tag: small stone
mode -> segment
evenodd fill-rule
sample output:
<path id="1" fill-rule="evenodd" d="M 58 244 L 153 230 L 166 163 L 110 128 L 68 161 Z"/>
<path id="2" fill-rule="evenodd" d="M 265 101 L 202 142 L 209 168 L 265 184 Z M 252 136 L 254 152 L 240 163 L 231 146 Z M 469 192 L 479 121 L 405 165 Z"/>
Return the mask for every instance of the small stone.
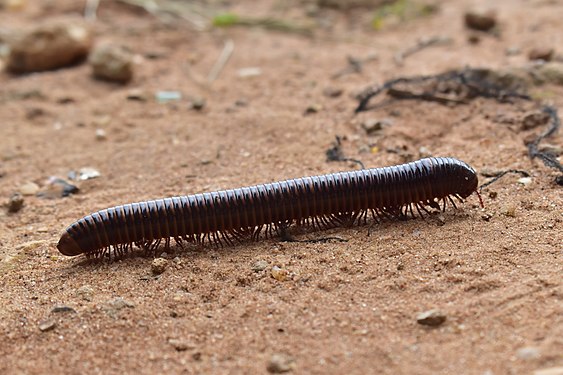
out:
<path id="1" fill-rule="evenodd" d="M 259 76 L 262 74 L 262 70 L 260 68 L 256 67 L 249 67 L 247 68 L 243 68 L 238 70 L 237 75 L 242 78 L 246 78 Z"/>
<path id="2" fill-rule="evenodd" d="M 100 128 L 98 128 L 97 130 L 96 128 L 95 134 L 96 140 L 101 141 L 106 140 L 107 138 L 107 134 L 105 130 Z"/>
<path id="3" fill-rule="evenodd" d="M 10 45 L 10 52 L 7 63 L 7 69 L 14 73 L 28 73 L 55 69 L 72 65 L 82 60 L 87 56 L 92 44 L 92 37 L 90 32 L 81 21 L 58 21 L 50 22 L 37 26 L 15 38 Z"/>
<path id="4" fill-rule="evenodd" d="M 153 275 L 159 275 L 163 273 L 165 271 L 168 264 L 168 260 L 160 257 L 154 259 L 151 264 L 151 271 Z"/>
<path id="5" fill-rule="evenodd" d="M 126 95 L 127 100 L 145 102 L 147 99 L 147 94 L 142 89 L 136 88 L 137 89 L 132 89 L 128 91 L 127 96 Z"/>
<path id="6" fill-rule="evenodd" d="M 64 197 L 77 193 L 79 190 L 79 188 L 71 184 L 60 178 L 55 177 L 51 177 L 48 182 L 46 189 L 42 190 L 43 191 L 37 193 L 37 196 L 46 199 L 54 199 Z"/>
<path id="7" fill-rule="evenodd" d="M 28 120 L 34 120 L 45 115 L 46 115 L 47 112 L 42 108 L 38 107 L 30 107 L 25 109 L 25 115 Z"/>
<path id="8" fill-rule="evenodd" d="M 481 217 L 484 221 L 488 222 L 492 219 L 493 215 L 490 213 L 483 213 Z"/>
<path id="9" fill-rule="evenodd" d="M 90 55 L 89 60 L 89 64 L 91 65 L 94 77 L 98 79 L 125 84 L 133 78 L 133 54 L 126 48 L 122 46 L 107 44 L 95 48 Z"/>
<path id="10" fill-rule="evenodd" d="M 563 366 L 559 366 L 561 367 L 555 367 L 539 369 L 534 371 L 533 374 L 534 375 L 563 375 Z"/>
<path id="11" fill-rule="evenodd" d="M 322 106 L 318 104 L 312 104 L 308 106 L 307 107 L 304 112 L 304 116 L 305 115 L 315 114 L 322 110 Z"/>
<path id="12" fill-rule="evenodd" d="M 107 302 L 108 311 L 109 310 L 118 311 L 123 309 L 126 308 L 134 308 L 135 306 L 134 304 L 126 300 L 121 297 L 117 297 Z"/>
<path id="13" fill-rule="evenodd" d="M 93 296 L 94 292 L 93 288 L 89 285 L 83 285 L 83 286 L 77 289 L 75 293 L 75 295 L 80 297 L 85 301 L 91 301 Z"/>
<path id="14" fill-rule="evenodd" d="M 534 347 L 523 347 L 525 348 L 518 349 L 516 355 L 519 359 L 525 360 L 529 360 L 539 358 L 540 356 L 540 351 L 538 348 Z"/>
<path id="15" fill-rule="evenodd" d="M 513 204 L 508 204 L 504 206 L 501 211 L 502 214 L 508 217 L 515 217 L 516 215 L 516 206 Z"/>
<path id="16" fill-rule="evenodd" d="M 48 320 L 44 320 L 39 323 L 38 327 L 41 332 L 46 332 L 52 330 L 56 327 L 57 323 L 52 319 L 46 319 Z"/>
<path id="17" fill-rule="evenodd" d="M 285 281 L 287 280 L 289 275 L 288 271 L 277 266 L 273 266 L 271 270 L 271 274 L 273 278 L 279 281 Z"/>
<path id="18" fill-rule="evenodd" d="M 533 111 L 524 115 L 522 122 L 521 129 L 524 130 L 529 130 L 534 128 L 540 126 L 544 125 L 548 123 L 550 119 L 550 115 L 548 113 L 541 111 Z"/>
<path id="19" fill-rule="evenodd" d="M 445 322 L 447 318 L 445 314 L 438 310 L 432 309 L 434 310 L 429 310 L 418 314 L 416 319 L 418 324 L 435 327 L 439 326 Z"/>
<path id="20" fill-rule="evenodd" d="M 496 14 L 494 11 L 490 10 L 485 12 L 479 11 L 472 11 L 466 12 L 464 17 L 466 26 L 471 29 L 482 31 L 488 31 L 495 27 L 497 22 L 496 18 Z"/>
<path id="21" fill-rule="evenodd" d="M 255 272 L 260 272 L 266 269 L 269 265 L 269 264 L 267 261 L 263 260 L 258 260 L 252 265 L 251 269 Z"/>
<path id="22" fill-rule="evenodd" d="M 156 100 L 160 103 L 166 103 L 172 101 L 177 101 L 182 99 L 182 93 L 178 91 L 157 91 L 155 95 Z"/>
<path id="23" fill-rule="evenodd" d="M 556 185 L 557 184 L 561 186 L 563 186 L 563 175 L 560 175 L 555 178 Z"/>
<path id="24" fill-rule="evenodd" d="M 24 196 L 31 196 L 35 195 L 39 191 L 39 187 L 36 183 L 32 182 L 29 182 L 25 184 L 21 186 L 20 185 L 19 192 Z"/>
<path id="25" fill-rule="evenodd" d="M 283 373 L 291 371 L 295 368 L 295 362 L 294 358 L 290 356 L 285 354 L 277 353 L 278 354 L 273 354 L 268 362 L 267 367 L 267 371 L 271 373 Z"/>
<path id="26" fill-rule="evenodd" d="M 200 97 L 193 97 L 195 98 L 191 98 L 190 101 L 189 107 L 194 110 L 198 111 L 202 110 L 205 106 L 206 105 L 206 101 L 204 98 Z"/>
<path id="27" fill-rule="evenodd" d="M 68 174 L 68 178 L 72 180 L 77 180 L 82 181 L 91 179 L 96 178 L 101 176 L 100 172 L 94 168 L 90 167 L 84 167 L 82 168 L 81 168 L 77 171 L 70 171 Z"/>
<path id="28" fill-rule="evenodd" d="M 445 225 L 446 221 L 445 216 L 440 214 L 436 218 L 438 225 L 438 226 L 442 226 Z"/>
<path id="29" fill-rule="evenodd" d="M 532 181 L 532 178 L 530 177 L 523 177 L 519 179 L 518 178 L 518 183 L 525 185 L 529 185 Z"/>
<path id="30" fill-rule="evenodd" d="M 515 56 L 520 54 L 521 53 L 521 49 L 518 47 L 512 46 L 514 47 L 510 47 L 506 48 L 505 53 L 508 56 Z"/>
<path id="31" fill-rule="evenodd" d="M 244 99 L 237 99 L 234 104 L 237 107 L 247 107 L 249 103 L 248 104 L 248 100 Z"/>
<path id="32" fill-rule="evenodd" d="M 361 126 L 368 135 L 372 135 L 377 133 L 383 129 L 385 127 L 390 126 L 393 124 L 393 120 L 389 119 L 375 120 L 377 119 L 369 119 L 363 122 L 362 122 Z"/>
<path id="33" fill-rule="evenodd" d="M 481 42 L 481 35 L 478 34 L 474 32 L 472 33 L 470 33 L 467 39 L 467 40 L 470 44 L 475 45 Z"/>
<path id="34" fill-rule="evenodd" d="M 15 213 L 22 209 L 24 203 L 24 199 L 22 195 L 19 193 L 14 193 L 9 199 L 7 204 L 7 208 L 9 213 Z"/>
<path id="35" fill-rule="evenodd" d="M 71 312 L 76 313 L 76 310 L 73 308 L 69 306 L 65 305 L 56 305 L 52 308 L 51 312 L 54 313 Z"/>
<path id="36" fill-rule="evenodd" d="M 528 56 L 529 60 L 536 60 L 551 61 L 554 55 L 554 49 L 550 47 L 536 47 L 538 48 L 534 48 L 529 52 Z"/>
<path id="37" fill-rule="evenodd" d="M 334 98 L 339 97 L 342 95 L 344 89 L 332 87 L 326 87 L 323 91 L 323 95 L 330 98 Z"/>
<path id="38" fill-rule="evenodd" d="M 168 343 L 176 349 L 174 350 L 181 351 L 185 351 L 189 349 L 193 349 L 195 347 L 188 342 L 184 340 L 178 339 L 170 339 L 169 338 Z"/>

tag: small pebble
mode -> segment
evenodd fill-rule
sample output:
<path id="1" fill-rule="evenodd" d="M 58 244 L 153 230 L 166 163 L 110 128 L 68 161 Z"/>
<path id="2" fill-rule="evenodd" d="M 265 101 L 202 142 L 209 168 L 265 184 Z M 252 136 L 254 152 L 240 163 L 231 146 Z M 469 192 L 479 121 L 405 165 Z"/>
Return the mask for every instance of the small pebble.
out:
<path id="1" fill-rule="evenodd" d="M 65 305 L 56 305 L 52 308 L 51 312 L 54 313 L 71 312 L 76 313 L 76 310 L 73 308 L 69 306 Z"/>
<path id="2" fill-rule="evenodd" d="M 447 318 L 445 314 L 438 310 L 432 309 L 434 310 L 429 310 L 418 314 L 416 319 L 418 324 L 435 327 L 439 326 L 445 322 Z"/>
<path id="3" fill-rule="evenodd" d="M 107 138 L 107 134 L 105 130 L 100 128 L 98 128 L 97 130 L 96 128 L 95 134 L 96 140 L 101 141 L 106 140 Z"/>
<path id="4" fill-rule="evenodd" d="M 84 59 L 88 54 L 92 44 L 92 35 L 86 26 L 80 21 L 67 21 L 50 22 L 41 24 L 15 38 L 10 47 L 10 52 L 7 63 L 7 69 L 14 73 L 28 73 L 55 69 L 72 65 Z"/>
<path id="5" fill-rule="evenodd" d="M 85 301 L 91 301 L 94 293 L 94 289 L 89 285 L 84 285 L 82 286 L 76 290 L 75 295 L 80 297 Z"/>
<path id="6" fill-rule="evenodd" d="M 279 281 L 286 281 L 288 278 L 288 271 L 277 266 L 273 266 L 271 270 L 271 274 L 273 278 Z"/>
<path id="7" fill-rule="evenodd" d="M 155 95 L 155 99 L 160 103 L 166 103 L 172 101 L 177 101 L 182 99 L 182 93 L 178 91 L 157 91 Z"/>
<path id="8" fill-rule="evenodd" d="M 326 87 L 323 91 L 323 95 L 330 98 L 334 98 L 339 97 L 342 95 L 344 89 L 332 87 Z"/>
<path id="9" fill-rule="evenodd" d="M 77 193 L 80 190 L 76 186 L 69 183 L 62 179 L 55 177 L 51 177 L 49 180 L 45 190 L 43 190 L 37 193 L 37 196 L 46 199 L 54 199 L 64 197 Z"/>
<path id="10" fill-rule="evenodd" d="M 266 269 L 269 265 L 269 264 L 267 261 L 263 260 L 258 260 L 252 265 L 251 269 L 255 272 L 260 272 Z"/>
<path id="11" fill-rule="evenodd" d="M 32 182 L 29 182 L 25 184 L 21 186 L 20 185 L 19 192 L 24 196 L 31 196 L 35 195 L 39 191 L 39 187 L 36 183 Z"/>
<path id="12" fill-rule="evenodd" d="M 538 348 L 534 347 L 523 347 L 525 348 L 518 349 L 516 355 L 519 359 L 525 360 L 529 360 L 539 358 L 540 356 L 540 351 Z"/>
<path id="13" fill-rule="evenodd" d="M 38 327 L 41 332 L 46 332 L 52 330 L 56 327 L 57 323 L 52 319 L 46 319 L 48 320 L 44 320 L 39 323 Z"/>
<path id="14" fill-rule="evenodd" d="M 529 185 L 532 181 L 532 178 L 530 177 L 523 177 L 518 179 L 518 183 L 525 185 Z"/>
<path id="15" fill-rule="evenodd" d="M 304 112 L 304 116 L 305 115 L 315 114 L 322 110 L 322 106 L 318 104 L 312 104 L 308 106 L 307 107 Z"/>
<path id="16" fill-rule="evenodd" d="M 117 311 L 121 310 L 125 308 L 134 308 L 135 306 L 133 303 L 126 300 L 121 297 L 117 297 L 107 302 L 107 307 L 111 310 Z"/>
<path id="17" fill-rule="evenodd" d="M 136 88 L 137 89 L 132 89 L 128 91 L 127 96 L 126 95 L 127 100 L 135 101 L 139 101 L 143 102 L 147 101 L 147 95 L 142 89 Z"/>
<path id="18" fill-rule="evenodd" d="M 560 175 L 555 178 L 556 185 L 557 184 L 561 186 L 563 186 L 563 175 Z"/>
<path id="19" fill-rule="evenodd" d="M 509 47 L 505 50 L 505 54 L 508 56 L 513 56 L 518 55 L 521 53 L 521 49 L 518 47 Z"/>
<path id="20" fill-rule="evenodd" d="M 246 99 L 237 99 L 234 104 L 237 107 L 247 107 L 249 103 L 248 102 Z"/>
<path id="21" fill-rule="evenodd" d="M 362 122 L 361 126 L 368 135 L 371 135 L 375 134 L 381 130 L 385 127 L 391 126 L 393 124 L 393 120 L 386 118 L 385 119 L 377 120 L 373 119 L 369 119 L 363 122 Z"/>
<path id="22" fill-rule="evenodd" d="M 516 215 L 516 206 L 513 204 L 508 204 L 504 206 L 501 211 L 502 214 L 508 217 L 515 217 Z"/>
<path id="23" fill-rule="evenodd" d="M 467 39 L 469 43 L 475 45 L 479 43 L 480 43 L 481 39 L 481 35 L 480 35 L 476 33 L 470 33 Z"/>
<path id="24" fill-rule="evenodd" d="M 249 67 L 247 68 L 243 68 L 238 70 L 237 75 L 242 78 L 254 77 L 259 76 L 262 74 L 262 70 L 260 68 L 256 67 Z"/>
<path id="25" fill-rule="evenodd" d="M 194 110 L 198 111 L 202 110 L 205 106 L 206 105 L 206 101 L 204 98 L 200 97 L 194 97 L 190 99 L 190 101 L 189 108 Z"/>
<path id="26" fill-rule="evenodd" d="M 169 338 L 168 343 L 176 349 L 174 350 L 181 351 L 185 351 L 189 349 L 193 349 L 195 347 L 192 345 L 190 345 L 190 343 L 184 340 L 178 339 L 170 339 Z"/>
<path id="27" fill-rule="evenodd" d="M 470 11 L 466 13 L 464 17 L 466 26 L 471 29 L 482 31 L 488 31 L 495 27 L 497 21 L 495 12 L 491 10 L 483 12 L 481 11 Z"/>
<path id="28" fill-rule="evenodd" d="M 483 213 L 481 217 L 484 221 L 488 222 L 492 219 L 493 215 L 490 213 Z"/>
<path id="29" fill-rule="evenodd" d="M 536 47 L 538 48 L 534 48 L 529 52 L 528 56 L 529 60 L 533 60 L 532 61 L 536 60 L 551 61 L 554 55 L 554 49 L 550 47 Z"/>
<path id="30" fill-rule="evenodd" d="M 9 199 L 7 204 L 7 208 L 9 213 L 15 213 L 19 211 L 20 211 L 23 206 L 24 202 L 24 200 L 23 196 L 19 193 L 14 193 Z"/>
<path id="31" fill-rule="evenodd" d="M 168 260 L 161 257 L 154 259 L 151 264 L 151 271 L 153 275 L 159 275 L 163 273 L 166 269 L 168 264 Z"/>
<path id="32" fill-rule="evenodd" d="M 30 107 L 25 109 L 25 115 L 28 120 L 33 120 L 43 116 L 47 113 L 43 108 L 37 107 Z"/>
<path id="33" fill-rule="evenodd" d="M 91 179 L 96 178 L 101 176 L 100 172 L 94 168 L 90 167 L 84 167 L 82 168 L 81 168 L 77 171 L 70 171 L 67 175 L 69 179 L 82 181 Z"/>
<path id="34" fill-rule="evenodd" d="M 436 218 L 438 225 L 438 226 L 442 226 L 445 225 L 446 221 L 445 216 L 440 214 Z"/>
<path id="35" fill-rule="evenodd" d="M 89 64 L 91 65 L 93 74 L 95 78 L 124 84 L 130 81 L 133 77 L 133 54 L 126 48 L 122 46 L 106 44 L 95 48 L 90 55 L 89 60 Z"/>
<path id="36" fill-rule="evenodd" d="M 273 354 L 268 362 L 267 367 L 267 371 L 271 373 L 283 373 L 291 371 L 295 368 L 295 362 L 294 358 L 290 356 L 285 354 L 277 353 L 278 354 Z"/>

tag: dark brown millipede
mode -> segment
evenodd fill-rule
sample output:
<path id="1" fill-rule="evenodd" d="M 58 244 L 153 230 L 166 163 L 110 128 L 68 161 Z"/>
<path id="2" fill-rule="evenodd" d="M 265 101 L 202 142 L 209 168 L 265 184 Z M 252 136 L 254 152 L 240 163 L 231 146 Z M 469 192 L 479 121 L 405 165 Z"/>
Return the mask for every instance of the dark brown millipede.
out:
<path id="1" fill-rule="evenodd" d="M 455 207 L 452 197 L 462 200 L 477 191 L 478 181 L 476 173 L 468 164 L 453 158 L 438 157 L 424 159 L 396 166 L 360 170 L 293 179 L 242 188 L 127 204 L 109 208 L 88 215 L 70 225 L 63 233 L 56 247 L 63 255 L 73 256 L 81 254 L 100 256 L 110 256 L 112 247 L 119 256 L 132 249 L 133 244 L 154 251 L 164 238 L 167 249 L 172 237 L 180 244 L 184 241 L 200 243 L 213 241 L 216 245 L 230 244 L 247 236 L 258 239 L 263 230 L 267 236 L 294 223 L 299 225 L 310 224 L 315 227 L 327 227 L 334 224 L 365 222 L 369 213 L 375 218 L 416 216 L 415 210 L 421 217 L 428 207 L 445 210 L 448 200 Z"/>

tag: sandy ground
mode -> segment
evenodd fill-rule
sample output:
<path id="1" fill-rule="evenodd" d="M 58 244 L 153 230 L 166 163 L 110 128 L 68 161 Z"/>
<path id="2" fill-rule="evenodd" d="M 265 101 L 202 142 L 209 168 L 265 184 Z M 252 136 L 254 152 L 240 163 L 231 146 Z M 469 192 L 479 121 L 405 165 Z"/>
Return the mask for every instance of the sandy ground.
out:
<path id="1" fill-rule="evenodd" d="M 554 47 L 563 54 L 563 3 L 556 1 L 500 0 L 496 4 L 501 36 L 482 34 L 477 44 L 472 44 L 462 19 L 465 8 L 488 4 L 468 1 L 442 2 L 438 13 L 375 31 L 368 25 L 373 12 L 321 10 L 312 18 L 322 21 L 311 37 L 245 27 L 196 32 L 185 24 L 167 25 L 150 15 L 113 2 L 102 2 L 94 28 L 96 41 L 125 44 L 138 55 L 134 80 L 125 86 L 94 80 L 87 64 L 60 70 L 21 76 L 0 73 L 0 198 L 4 202 L 26 182 L 35 182 L 43 189 L 49 176 L 66 177 L 69 171 L 89 166 L 101 171 L 101 177 L 77 183 L 80 193 L 60 200 L 26 196 L 23 209 L 14 215 L 0 210 L 0 336 L 0 373 L 265 373 L 281 355 L 293 373 L 472 374 L 529 374 L 540 369 L 563 366 L 562 282 L 563 204 L 562 188 L 553 182 L 557 172 L 529 159 L 523 141 L 543 128 L 522 131 L 519 122 L 532 103 L 501 104 L 487 98 L 454 107 L 430 102 L 400 101 L 355 116 L 353 95 L 370 84 L 401 76 L 438 73 L 463 66 L 498 68 L 529 65 L 527 54 L 534 46 Z M 298 239 L 338 236 L 347 243 L 286 243 L 273 239 L 224 248 L 187 249 L 168 256 L 167 270 L 156 276 L 151 271 L 152 258 L 134 256 L 113 262 L 93 262 L 61 256 L 55 245 L 64 228 L 78 218 L 108 206 L 161 197 L 201 192 L 355 168 L 351 163 L 326 162 L 325 153 L 337 135 L 342 136 L 344 153 L 370 167 L 398 164 L 425 154 L 459 157 L 479 170 L 521 169 L 531 173 L 531 184 L 518 183 L 519 175 L 507 175 L 483 192 L 484 210 L 474 194 L 461 207 L 430 218 L 297 234 Z M 15 31 L 46 18 L 82 12 L 82 2 L 60 0 L 30 4 L 20 12 L 0 11 L 1 28 Z M 265 1 L 254 7 L 249 0 L 232 9 L 248 15 L 271 14 L 305 21 L 303 9 Z M 397 66 L 392 56 L 423 38 L 438 35 L 452 37 L 452 44 L 424 49 Z M 234 53 L 213 85 L 201 85 L 228 40 L 234 41 Z M 417 324 L 417 313 L 432 309 L 440 309 L 448 319 L 437 328 Z M 548 103 L 563 109 L 563 88 L 550 84 L 536 88 Z M 346 56 L 364 58 L 373 55 L 377 58 L 364 64 L 362 72 L 330 78 L 347 66 Z M 375 135 L 367 135 L 360 125 L 366 120 L 391 119 L 391 124 Z M 179 102 L 159 103 L 153 98 L 157 90 L 180 90 L 184 97 Z M 130 89 L 140 89 L 149 96 L 146 102 L 126 100 Z M 190 108 L 190 97 L 203 97 L 207 103 L 200 112 Z M 239 77 L 240 68 L 260 67 L 260 76 Z M 270 276 L 273 265 L 289 272 L 284 282 Z M 322 94 L 327 88 L 344 92 L 335 98 Z M 563 142 L 560 134 L 546 141 L 556 146 Z M 96 139 L 96 128 L 105 130 L 106 140 Z M 520 49 L 520 54 L 506 54 L 507 48 Z M 315 107 L 318 112 L 305 115 L 307 107 Z"/>

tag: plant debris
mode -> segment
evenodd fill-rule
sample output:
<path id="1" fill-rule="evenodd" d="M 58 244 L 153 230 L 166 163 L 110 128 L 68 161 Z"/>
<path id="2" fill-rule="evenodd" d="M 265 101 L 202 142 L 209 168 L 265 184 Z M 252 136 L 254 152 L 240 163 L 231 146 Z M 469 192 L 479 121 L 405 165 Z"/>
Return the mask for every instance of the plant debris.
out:
<path id="1" fill-rule="evenodd" d="M 374 97 L 384 92 L 396 99 L 410 99 L 436 102 L 449 105 L 466 104 L 477 97 L 491 98 L 501 102 L 507 102 L 514 98 L 529 101 L 533 100 L 525 91 L 524 84 L 517 77 L 503 74 L 488 69 L 468 68 L 461 70 L 454 70 L 435 75 L 407 77 L 400 77 L 387 81 L 381 85 L 374 85 L 366 89 L 355 98 L 360 102 L 355 109 L 355 113 L 369 110 L 368 103 Z M 539 145 L 541 141 L 553 135 L 560 128 L 560 121 L 556 108 L 548 105 L 543 107 L 541 112 L 549 116 L 550 120 L 546 131 L 527 144 L 530 159 L 539 158 L 547 166 L 563 172 L 563 166 L 557 159 L 557 155 L 548 149 L 540 149 Z M 338 154 L 339 148 L 335 147 L 327 152 L 327 157 L 331 156 L 335 160 L 343 157 Z M 502 175 L 480 187 L 482 188 L 496 181 Z M 511 170 L 505 173 L 515 172 Z"/>
<path id="2" fill-rule="evenodd" d="M 364 164 L 359 160 L 351 158 L 345 157 L 342 148 L 341 136 L 336 136 L 335 142 L 334 142 L 332 147 L 326 150 L 326 156 L 328 162 L 334 161 L 345 162 L 352 162 L 360 165 L 361 169 L 365 169 Z"/>
<path id="3" fill-rule="evenodd" d="M 513 98 L 531 100 L 530 96 L 523 89 L 523 84 L 513 77 L 507 76 L 488 69 L 471 68 L 460 70 L 454 70 L 435 75 L 406 77 L 400 77 L 387 81 L 381 85 L 374 85 L 361 92 L 356 98 L 360 102 L 354 112 L 358 113 L 369 110 L 368 103 L 374 97 L 384 92 L 396 99 L 411 99 L 456 104 L 466 104 L 471 100 L 479 97 L 492 98 L 502 102 L 506 102 Z"/>
<path id="4" fill-rule="evenodd" d="M 510 170 L 501 171 L 493 173 L 482 172 L 481 175 L 482 175 L 486 177 L 492 177 L 494 178 L 490 180 L 480 186 L 479 189 L 480 190 L 494 183 L 507 174 L 519 174 L 524 177 L 529 177 L 530 175 L 528 172 L 521 170 L 510 169 Z"/>
<path id="5" fill-rule="evenodd" d="M 552 136 L 560 127 L 561 122 L 556 108 L 549 106 L 545 106 L 542 111 L 550 116 L 551 120 L 546 131 L 539 135 L 531 142 L 527 144 L 529 157 L 532 159 L 539 158 L 547 166 L 558 170 L 563 173 L 563 166 L 557 159 L 558 156 L 548 150 L 542 150 L 538 149 L 540 142 L 546 138 Z"/>

